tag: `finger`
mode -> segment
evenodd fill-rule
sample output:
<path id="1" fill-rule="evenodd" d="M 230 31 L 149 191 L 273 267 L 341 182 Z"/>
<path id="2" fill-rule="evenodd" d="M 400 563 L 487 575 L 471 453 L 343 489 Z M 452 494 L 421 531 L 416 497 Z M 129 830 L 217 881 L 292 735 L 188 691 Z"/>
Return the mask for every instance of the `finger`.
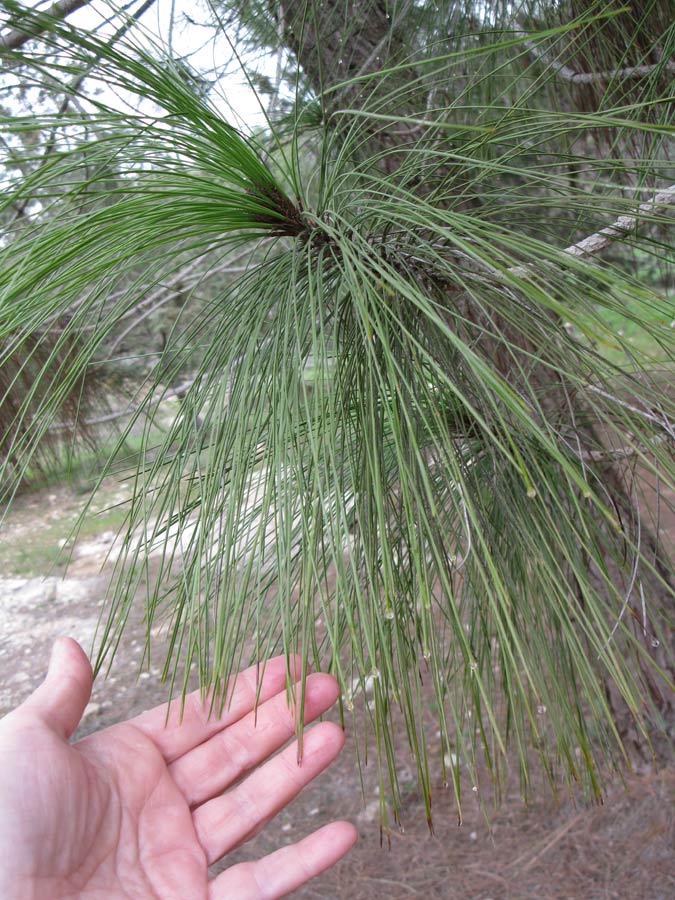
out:
<path id="1" fill-rule="evenodd" d="M 63 637 L 57 639 L 52 648 L 47 675 L 43 682 L 16 711 L 29 712 L 40 717 L 51 729 L 65 739 L 69 738 L 76 728 L 83 714 L 91 695 L 92 683 L 92 670 L 88 658 L 79 644 L 71 638 Z"/>
<path id="2" fill-rule="evenodd" d="M 357 831 L 350 822 L 334 822 L 322 828 L 295 844 L 283 848 L 257 861 L 241 863 L 232 867 L 215 878 L 209 885 L 209 900 L 228 900 L 234 896 L 239 900 L 275 900 L 286 895 L 334 864 L 347 853 L 357 839 Z"/>
<path id="3" fill-rule="evenodd" d="M 282 691 L 259 706 L 256 712 L 252 712 L 172 763 L 168 770 L 190 806 L 199 804 L 220 793 L 266 759 L 292 737 L 295 731 L 296 711 L 289 707 L 286 692 Z M 335 679 L 328 675 L 317 673 L 308 677 L 305 684 L 304 707 L 304 722 L 310 722 L 327 710 L 337 699 L 339 688 Z"/>
<path id="4" fill-rule="evenodd" d="M 240 719 L 254 709 L 257 700 L 261 702 L 276 694 L 285 687 L 288 672 L 293 683 L 298 679 L 301 671 L 301 660 L 297 657 L 278 656 L 267 661 L 264 666 L 256 664 L 238 673 L 229 680 L 222 716 L 217 716 L 217 709 L 211 709 L 210 694 L 204 701 L 199 690 L 187 695 L 181 711 L 181 700 L 174 700 L 170 705 L 167 718 L 167 703 L 145 712 L 129 722 L 153 740 L 169 763 Z"/>
<path id="5" fill-rule="evenodd" d="M 304 734 L 302 762 L 298 763 L 298 746 L 295 742 L 225 795 L 209 801 L 196 809 L 193 814 L 193 820 L 198 838 L 210 864 L 238 845 L 256 834 L 275 814 L 292 800 L 305 786 L 334 760 L 344 743 L 344 734 L 338 726 L 324 721 Z"/>

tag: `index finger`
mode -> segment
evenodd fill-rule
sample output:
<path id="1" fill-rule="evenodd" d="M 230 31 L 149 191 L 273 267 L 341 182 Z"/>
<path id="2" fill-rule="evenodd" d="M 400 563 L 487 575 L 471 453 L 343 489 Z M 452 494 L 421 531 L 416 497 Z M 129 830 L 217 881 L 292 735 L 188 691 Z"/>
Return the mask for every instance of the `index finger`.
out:
<path id="1" fill-rule="evenodd" d="M 267 660 L 264 666 L 256 664 L 234 675 L 228 682 L 225 702 L 221 717 L 217 713 L 217 708 L 211 709 L 210 693 L 204 700 L 199 690 L 186 695 L 184 704 L 178 699 L 144 712 L 127 722 L 152 739 L 168 763 L 176 759 L 252 711 L 256 705 L 280 692 L 285 687 L 288 674 L 293 683 L 300 678 L 302 661 L 296 656 L 278 656 Z"/>

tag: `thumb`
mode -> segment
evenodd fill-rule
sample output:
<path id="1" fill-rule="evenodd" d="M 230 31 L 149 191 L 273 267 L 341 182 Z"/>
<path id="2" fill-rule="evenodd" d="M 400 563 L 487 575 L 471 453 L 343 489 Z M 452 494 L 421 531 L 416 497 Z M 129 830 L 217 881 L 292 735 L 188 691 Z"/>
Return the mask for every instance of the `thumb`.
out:
<path id="1" fill-rule="evenodd" d="M 91 666 L 87 657 L 80 645 L 74 639 L 61 637 L 53 645 L 46 679 L 23 704 L 23 710 L 39 717 L 54 731 L 65 739 L 69 738 L 79 723 L 90 697 L 93 679 Z"/>

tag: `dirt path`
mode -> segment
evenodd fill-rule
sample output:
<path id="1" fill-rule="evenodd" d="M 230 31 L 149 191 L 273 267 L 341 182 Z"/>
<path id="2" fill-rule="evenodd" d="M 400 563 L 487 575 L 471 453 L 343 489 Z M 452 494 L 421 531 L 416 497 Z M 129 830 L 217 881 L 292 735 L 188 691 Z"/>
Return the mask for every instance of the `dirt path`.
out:
<path id="1" fill-rule="evenodd" d="M 237 859 L 256 857 L 300 837 L 333 817 L 347 817 L 357 824 L 362 839 L 344 862 L 292 896 L 328 900 L 404 900 L 411 897 L 463 900 L 671 900 L 675 897 L 675 769 L 631 780 L 627 793 L 618 785 L 609 792 L 603 807 L 576 807 L 568 800 L 559 805 L 546 793 L 526 809 L 514 787 L 488 826 L 476 802 L 466 811 L 464 825 L 457 827 L 452 799 L 438 781 L 434 810 L 435 835 L 428 835 L 423 803 L 410 768 L 403 765 L 399 773 L 405 799 L 403 814 L 405 832 L 392 832 L 390 849 L 380 846 L 378 790 L 374 766 L 363 769 L 365 800 L 354 761 L 353 734 L 347 730 L 347 746 L 338 763 L 274 821 L 265 832 L 237 853 Z M 105 557 L 115 553 L 116 505 L 125 487 L 111 481 L 88 520 L 81 539 L 73 546 L 67 542 L 83 498 L 67 488 L 50 489 L 20 498 L 0 534 L 0 715 L 16 706 L 41 679 L 54 637 L 69 633 L 89 649 L 92 645 L 110 569 Z M 122 646 L 107 679 L 99 678 L 78 735 L 97 729 L 166 700 L 166 686 L 160 683 L 158 664 L 139 674 L 145 635 L 140 613 L 136 611 L 124 635 Z M 58 552 L 64 550 L 72 555 L 66 578 Z"/>

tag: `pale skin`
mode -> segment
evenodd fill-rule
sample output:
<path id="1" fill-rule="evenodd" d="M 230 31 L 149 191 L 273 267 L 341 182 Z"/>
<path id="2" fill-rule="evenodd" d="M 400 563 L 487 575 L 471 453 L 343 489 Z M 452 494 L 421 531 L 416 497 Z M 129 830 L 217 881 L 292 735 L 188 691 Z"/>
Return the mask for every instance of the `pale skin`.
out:
<path id="1" fill-rule="evenodd" d="M 78 898 L 85 900 L 147 900 L 273 900 L 289 893 L 339 860 L 356 841 L 356 831 L 349 822 L 333 822 L 259 860 L 236 864 L 210 880 L 207 867 L 255 834 L 337 756 L 345 740 L 341 728 L 327 721 L 305 730 L 301 765 L 295 741 L 273 756 L 294 734 L 294 716 L 286 700 L 286 659 L 277 656 L 266 664 L 255 713 L 256 667 L 243 671 L 229 688 L 231 699 L 221 718 L 210 716 L 198 693 L 188 696 L 181 722 L 179 704 L 172 704 L 167 724 L 165 705 L 72 743 L 69 739 L 86 709 L 92 686 L 92 671 L 85 653 L 75 641 L 62 637 L 54 645 L 47 678 L 26 701 L 0 721 L 0 896 L 6 900 Z M 339 686 L 331 676 L 315 673 L 306 680 L 305 722 L 315 719 L 336 701 Z M 298 660 L 291 660 L 291 672 L 297 671 Z"/>

